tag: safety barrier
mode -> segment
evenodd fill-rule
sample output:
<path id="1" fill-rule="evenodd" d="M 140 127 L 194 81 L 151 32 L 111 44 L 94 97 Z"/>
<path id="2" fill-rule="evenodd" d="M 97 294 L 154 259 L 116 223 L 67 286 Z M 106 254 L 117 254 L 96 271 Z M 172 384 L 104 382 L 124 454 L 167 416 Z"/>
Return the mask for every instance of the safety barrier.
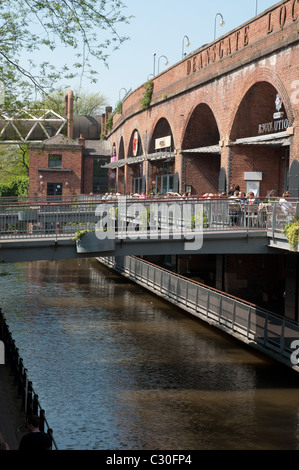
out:
<path id="1" fill-rule="evenodd" d="M 170 302 L 196 316 L 209 324 L 217 327 L 240 340 L 294 369 L 299 372 L 297 356 L 299 356 L 299 325 L 285 318 L 263 309 L 255 305 L 189 279 L 136 257 L 131 256 L 119 258 L 109 257 L 98 258 L 100 262 L 115 270 Z"/>
<path id="2" fill-rule="evenodd" d="M 24 366 L 23 361 L 19 354 L 19 349 L 17 348 L 13 339 L 2 310 L 0 308 L 0 340 L 4 343 L 5 357 L 5 364 L 10 367 L 11 373 L 13 377 L 13 384 L 16 388 L 16 394 L 21 403 L 21 410 L 27 418 L 32 415 L 38 415 L 40 418 L 40 430 L 48 433 L 52 441 L 52 447 L 57 450 L 57 445 L 54 438 L 52 429 L 50 428 L 45 415 L 45 411 L 42 408 L 37 394 L 33 388 L 32 382 L 28 379 L 27 370 Z"/>
<path id="3" fill-rule="evenodd" d="M 273 220 L 273 210 L 275 203 L 264 199 L 253 204 L 248 201 L 242 201 L 223 198 L 209 200 L 197 198 L 184 199 L 180 198 L 144 199 L 119 198 L 107 201 L 95 197 L 90 200 L 68 200 L 47 202 L 38 200 L 14 203 L 0 199 L 0 239 L 30 238 L 60 238 L 75 235 L 78 230 L 95 230 L 96 225 L 101 230 L 109 229 L 109 224 L 114 226 L 115 238 L 123 237 L 131 231 L 146 231 L 157 230 L 167 233 L 177 231 L 224 231 L 244 230 L 248 231 L 257 230 L 266 230 Z"/>

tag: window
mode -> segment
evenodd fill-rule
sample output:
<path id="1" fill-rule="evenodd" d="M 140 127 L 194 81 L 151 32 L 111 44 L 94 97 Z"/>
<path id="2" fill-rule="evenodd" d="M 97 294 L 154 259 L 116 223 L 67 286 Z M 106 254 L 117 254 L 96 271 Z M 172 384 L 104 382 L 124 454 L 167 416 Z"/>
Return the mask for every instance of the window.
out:
<path id="1" fill-rule="evenodd" d="M 93 170 L 93 193 L 96 194 L 103 194 L 107 192 L 108 192 L 108 169 L 102 167 L 107 163 L 109 163 L 110 159 L 111 158 L 96 158 L 94 159 Z"/>
<path id="2" fill-rule="evenodd" d="M 62 183 L 48 183 L 47 186 L 47 196 L 61 196 L 62 194 Z"/>
<path id="3" fill-rule="evenodd" d="M 62 155 L 60 154 L 49 154 L 48 157 L 48 167 L 51 168 L 61 168 L 62 166 Z"/>

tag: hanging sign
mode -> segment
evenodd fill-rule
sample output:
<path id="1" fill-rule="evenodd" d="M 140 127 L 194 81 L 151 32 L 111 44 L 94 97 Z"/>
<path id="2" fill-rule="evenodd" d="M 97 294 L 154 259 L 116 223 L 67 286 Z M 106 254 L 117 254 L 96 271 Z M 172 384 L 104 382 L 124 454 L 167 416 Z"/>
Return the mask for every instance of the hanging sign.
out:
<path id="1" fill-rule="evenodd" d="M 155 148 L 156 150 L 164 148 L 167 148 L 171 147 L 171 136 L 166 136 L 161 138 L 155 139 Z"/>
<path id="2" fill-rule="evenodd" d="M 133 156 L 136 157 L 138 153 L 138 133 L 139 132 L 135 131 L 133 139 Z"/>

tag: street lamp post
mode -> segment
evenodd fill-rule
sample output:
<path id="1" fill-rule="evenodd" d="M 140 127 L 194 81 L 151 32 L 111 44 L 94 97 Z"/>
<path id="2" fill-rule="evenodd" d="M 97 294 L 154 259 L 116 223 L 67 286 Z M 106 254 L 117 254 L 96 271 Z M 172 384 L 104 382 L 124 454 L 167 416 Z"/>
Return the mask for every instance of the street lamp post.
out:
<path id="1" fill-rule="evenodd" d="M 124 90 L 125 92 L 125 94 L 127 94 L 127 90 L 125 88 L 121 88 L 119 91 L 119 103 L 121 101 L 120 94 L 121 96 L 121 91 Z"/>
<path id="2" fill-rule="evenodd" d="M 165 59 L 165 60 L 164 64 L 167 65 L 168 65 L 168 60 L 166 56 L 165 55 L 161 55 L 158 60 L 158 75 L 159 73 L 159 65 L 160 59 L 164 57 Z"/>
<path id="3" fill-rule="evenodd" d="M 186 47 L 190 47 L 190 42 L 188 36 L 185 35 L 183 38 L 182 45 L 182 60 L 186 54 L 184 52 L 184 44 Z M 187 40 L 186 45 L 185 43 L 185 39 Z"/>
<path id="4" fill-rule="evenodd" d="M 256 0 L 256 9 L 255 14 L 257 17 L 258 5 L 258 0 Z"/>
<path id="5" fill-rule="evenodd" d="M 154 60 L 153 61 L 153 77 L 155 77 L 155 69 L 156 57 L 156 53 L 154 53 L 153 56 Z"/>
<path id="6" fill-rule="evenodd" d="M 220 16 L 221 18 L 220 23 L 219 21 L 219 26 L 223 27 L 225 24 L 223 17 L 221 13 L 217 13 L 215 16 L 214 27 L 214 41 L 216 38 L 216 26 L 217 16 Z"/>

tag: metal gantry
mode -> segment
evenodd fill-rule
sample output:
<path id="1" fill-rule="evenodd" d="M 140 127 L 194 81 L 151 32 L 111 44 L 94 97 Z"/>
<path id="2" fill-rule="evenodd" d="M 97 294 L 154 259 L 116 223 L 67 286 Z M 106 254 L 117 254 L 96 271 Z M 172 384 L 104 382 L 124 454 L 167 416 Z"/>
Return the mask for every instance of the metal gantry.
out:
<path id="1" fill-rule="evenodd" d="M 11 111 L 2 109 L 0 112 L 0 143 L 5 144 L 23 144 L 31 142 L 31 141 L 38 142 L 60 134 L 67 123 L 67 118 L 60 115 L 52 110 L 47 109 L 33 110 L 35 111 L 23 109 Z"/>

